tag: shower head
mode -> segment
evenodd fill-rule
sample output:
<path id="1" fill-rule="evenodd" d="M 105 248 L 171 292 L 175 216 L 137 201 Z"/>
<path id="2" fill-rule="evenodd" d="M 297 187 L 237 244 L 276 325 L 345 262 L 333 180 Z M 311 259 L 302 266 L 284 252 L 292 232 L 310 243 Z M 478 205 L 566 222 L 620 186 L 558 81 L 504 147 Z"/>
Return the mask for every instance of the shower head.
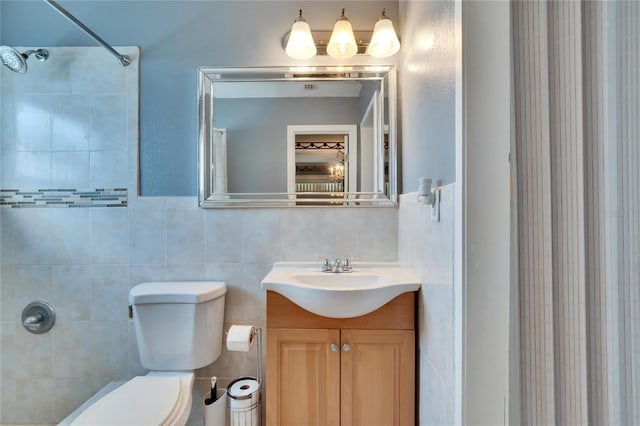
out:
<path id="1" fill-rule="evenodd" d="M 45 61 L 48 59 L 49 55 L 48 51 L 44 49 L 31 50 L 21 53 L 15 49 L 8 46 L 0 46 L 0 59 L 3 65 L 4 65 L 11 70 L 18 73 L 25 73 L 27 70 L 27 59 L 31 54 L 35 54 L 36 59 L 39 61 Z"/>

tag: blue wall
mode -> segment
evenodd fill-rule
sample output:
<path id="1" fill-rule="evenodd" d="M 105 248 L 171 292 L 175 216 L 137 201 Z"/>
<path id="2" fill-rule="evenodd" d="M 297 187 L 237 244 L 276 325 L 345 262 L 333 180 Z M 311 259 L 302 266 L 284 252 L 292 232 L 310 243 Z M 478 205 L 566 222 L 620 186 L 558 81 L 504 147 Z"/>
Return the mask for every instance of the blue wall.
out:
<path id="1" fill-rule="evenodd" d="M 201 66 L 322 65 L 341 63 L 327 56 L 299 62 L 288 58 L 281 47 L 281 41 L 296 17 L 298 8 L 302 6 L 306 18 L 313 29 L 331 29 L 342 7 L 346 7 L 346 13 L 356 30 L 372 29 L 380 10 L 385 7 L 388 14 L 398 26 L 398 1 L 299 1 L 60 1 L 64 7 L 113 46 L 133 45 L 141 47 L 140 82 L 140 160 L 142 194 L 151 196 L 168 195 L 184 196 L 196 194 L 196 67 Z M 95 46 L 95 42 L 42 1 L 20 0 L 1 0 L 0 5 L 0 40 L 3 45 L 20 46 Z M 394 65 L 396 58 L 379 61 L 367 57 L 349 58 L 349 64 L 385 63 Z"/>

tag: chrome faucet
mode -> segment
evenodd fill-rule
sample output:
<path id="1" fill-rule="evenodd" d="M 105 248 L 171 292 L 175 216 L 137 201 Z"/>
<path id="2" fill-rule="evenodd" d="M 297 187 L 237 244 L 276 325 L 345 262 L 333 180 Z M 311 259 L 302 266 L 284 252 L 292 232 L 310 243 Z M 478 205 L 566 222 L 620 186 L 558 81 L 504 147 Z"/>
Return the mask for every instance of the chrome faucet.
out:
<path id="1" fill-rule="evenodd" d="M 339 273 L 343 272 L 344 268 L 343 270 L 342 260 L 339 258 L 337 258 L 334 263 L 332 270 L 333 273 Z"/>
<path id="2" fill-rule="evenodd" d="M 330 262 L 328 258 L 324 260 L 322 266 L 321 271 L 324 272 L 339 273 L 352 272 L 352 266 L 350 258 L 346 257 L 343 259 L 337 257 L 333 263 Z"/>

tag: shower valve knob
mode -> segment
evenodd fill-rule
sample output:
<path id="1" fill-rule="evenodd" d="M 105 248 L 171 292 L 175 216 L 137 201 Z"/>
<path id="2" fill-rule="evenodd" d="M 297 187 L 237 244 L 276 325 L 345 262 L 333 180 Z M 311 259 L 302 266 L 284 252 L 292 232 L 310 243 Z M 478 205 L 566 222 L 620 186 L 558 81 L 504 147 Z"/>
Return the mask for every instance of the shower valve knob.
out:
<path id="1" fill-rule="evenodd" d="M 22 313 L 22 326 L 28 331 L 35 334 L 41 334 L 45 333 L 51 329 L 55 322 L 55 312 L 52 306 L 46 302 L 42 301 L 35 301 L 25 307 Z"/>

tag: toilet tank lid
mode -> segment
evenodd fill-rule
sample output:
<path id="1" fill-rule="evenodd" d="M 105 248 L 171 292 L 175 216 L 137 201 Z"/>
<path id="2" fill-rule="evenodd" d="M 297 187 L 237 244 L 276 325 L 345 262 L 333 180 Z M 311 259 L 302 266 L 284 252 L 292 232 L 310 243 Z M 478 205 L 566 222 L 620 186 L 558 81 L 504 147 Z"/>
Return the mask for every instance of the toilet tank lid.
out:
<path id="1" fill-rule="evenodd" d="M 171 303 L 202 303 L 220 297 L 226 293 L 226 285 L 224 282 L 212 281 L 184 281 L 180 282 L 150 282 L 137 285 L 131 289 L 129 296 L 129 303 L 134 304 Z"/>

